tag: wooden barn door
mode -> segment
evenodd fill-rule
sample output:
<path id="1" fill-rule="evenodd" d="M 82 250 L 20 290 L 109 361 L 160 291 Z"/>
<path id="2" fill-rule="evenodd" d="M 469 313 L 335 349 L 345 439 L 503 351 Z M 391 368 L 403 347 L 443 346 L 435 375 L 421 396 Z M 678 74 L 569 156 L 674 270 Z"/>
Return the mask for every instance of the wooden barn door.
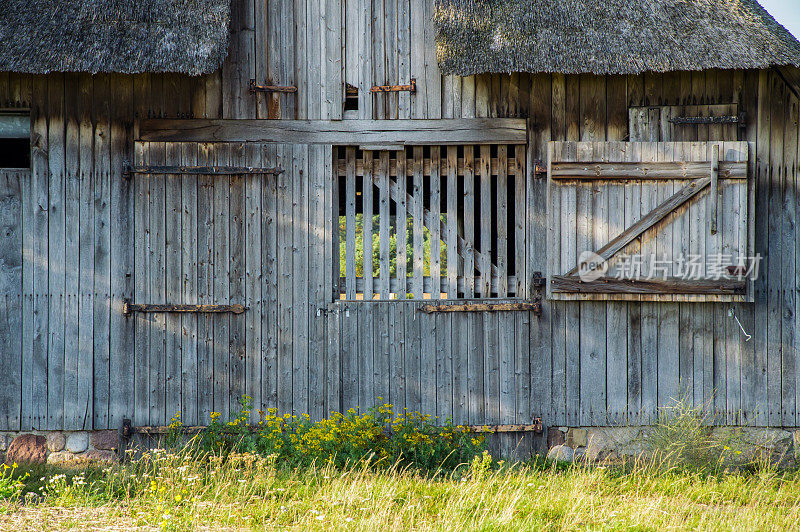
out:
<path id="1" fill-rule="evenodd" d="M 753 296 L 749 281 L 758 268 L 757 260 L 751 260 L 749 237 L 752 218 L 748 216 L 749 197 L 747 177 L 748 144 L 744 142 L 693 143 L 553 142 L 550 146 L 549 164 L 548 251 L 549 262 L 548 295 L 555 299 L 622 299 L 646 301 L 744 301 Z"/>
<path id="2" fill-rule="evenodd" d="M 237 411 L 239 399 L 246 394 L 260 402 L 262 381 L 261 366 L 262 352 L 269 350 L 261 331 L 273 328 L 277 295 L 275 286 L 267 283 L 272 277 L 261 272 L 275 267 L 277 182 L 277 146 L 222 143 L 138 143 L 131 175 L 134 194 L 134 296 L 128 307 L 135 329 L 134 367 L 135 371 L 135 395 L 131 413 L 135 425 L 166 425 L 178 411 L 186 424 L 208 423 L 211 411 L 227 414 Z"/>

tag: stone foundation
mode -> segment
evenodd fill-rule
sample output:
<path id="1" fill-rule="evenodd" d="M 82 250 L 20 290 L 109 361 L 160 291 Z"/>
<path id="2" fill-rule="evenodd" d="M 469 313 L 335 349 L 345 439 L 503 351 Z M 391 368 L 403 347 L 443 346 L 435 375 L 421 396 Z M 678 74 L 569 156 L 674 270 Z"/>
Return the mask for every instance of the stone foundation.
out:
<path id="1" fill-rule="evenodd" d="M 561 461 L 582 461 L 594 463 L 636 458 L 647 454 L 653 448 L 650 438 L 653 428 L 644 426 L 622 426 L 618 427 L 549 427 L 547 435 L 548 449 L 548 458 Z M 734 461 L 761 459 L 768 459 L 773 463 L 782 467 L 800 466 L 800 429 L 794 428 L 738 427 L 706 427 L 707 436 L 724 446 Z"/>
<path id="2" fill-rule="evenodd" d="M 117 430 L 103 430 L 99 431 L 51 431 L 5 432 L 0 433 L 0 450 L 6 463 L 47 464 L 57 466 L 75 466 L 93 463 L 112 463 L 117 461 L 118 434 Z"/>

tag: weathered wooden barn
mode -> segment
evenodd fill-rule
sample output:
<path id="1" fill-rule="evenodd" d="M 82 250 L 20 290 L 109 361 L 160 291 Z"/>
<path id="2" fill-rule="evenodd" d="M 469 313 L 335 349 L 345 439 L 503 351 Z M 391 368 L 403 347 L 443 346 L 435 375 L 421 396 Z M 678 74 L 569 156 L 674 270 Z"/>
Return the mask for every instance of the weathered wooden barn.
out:
<path id="1" fill-rule="evenodd" d="M 753 0 L 566 0 L 93 0 L 53 2 L 9 0 L 0 16 L 0 431 L 116 430 L 127 417 L 136 426 L 165 426 L 178 410 L 186 424 L 204 424 L 212 410 L 228 414 L 246 394 L 260 407 L 315 416 L 381 401 L 470 424 L 584 427 L 647 423 L 677 396 L 710 410 L 719 424 L 800 427 L 800 232 L 797 228 L 800 43 Z"/>

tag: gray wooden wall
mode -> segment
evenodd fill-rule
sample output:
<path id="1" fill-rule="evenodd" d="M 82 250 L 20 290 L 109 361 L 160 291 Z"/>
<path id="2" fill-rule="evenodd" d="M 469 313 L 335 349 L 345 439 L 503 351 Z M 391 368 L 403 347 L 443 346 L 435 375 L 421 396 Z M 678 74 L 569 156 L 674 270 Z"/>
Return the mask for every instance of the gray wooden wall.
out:
<path id="1" fill-rule="evenodd" d="M 229 411 L 243 392 L 253 396 L 258 406 L 323 415 L 330 410 L 371 405 L 379 396 L 396 405 L 473 423 L 523 423 L 541 415 L 547 424 L 581 425 L 647 421 L 681 391 L 696 405 L 707 405 L 729 423 L 798 426 L 797 308 L 799 233 L 795 228 L 798 146 L 798 98 L 774 72 L 721 71 L 616 77 L 512 74 L 449 79 L 437 73 L 430 20 L 431 0 L 321 2 L 245 0 L 236 6 L 230 56 L 219 73 L 199 78 L 160 74 L 131 76 L 58 74 L 43 77 L 0 73 L 0 105 L 32 107 L 33 171 L 0 174 L 0 430 L 117 427 L 126 416 L 138 425 L 166 423 L 180 409 L 186 423 L 206 422 L 209 411 Z M 755 250 L 766 256 L 754 303 L 732 307 L 753 340 L 745 342 L 725 303 L 545 302 L 543 317 L 522 313 L 423 315 L 413 302 L 331 304 L 333 196 L 329 148 L 301 146 L 202 146 L 176 153 L 164 144 L 143 150 L 136 157 L 275 161 L 288 171 L 280 177 L 121 179 L 122 160 L 132 158 L 134 117 L 340 118 L 344 81 L 361 88 L 358 116 L 362 118 L 530 117 L 528 164 L 544 157 L 548 140 L 624 140 L 629 137 L 628 106 L 737 104 L 748 116 L 742 139 L 755 143 L 750 176 L 757 181 Z M 142 302 L 244 302 L 252 309 L 239 317 L 123 317 L 120 304 L 127 297 Z M 545 271 L 545 180 L 532 179 L 526 218 L 528 272 Z M 255 96 L 245 89 L 249 79 L 298 85 L 297 95 Z M 375 83 L 406 83 L 409 76 L 418 79 L 418 94 L 367 95 L 363 89 Z M 704 126 L 686 129 L 671 140 L 719 140 L 725 130 Z"/>

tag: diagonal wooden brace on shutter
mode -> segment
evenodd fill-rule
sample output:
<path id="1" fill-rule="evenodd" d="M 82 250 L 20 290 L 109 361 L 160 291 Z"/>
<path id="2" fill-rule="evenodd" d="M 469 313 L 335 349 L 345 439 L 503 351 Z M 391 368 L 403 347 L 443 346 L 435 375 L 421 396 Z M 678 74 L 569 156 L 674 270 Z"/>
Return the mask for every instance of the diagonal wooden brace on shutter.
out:
<path id="1" fill-rule="evenodd" d="M 674 210 L 688 201 L 699 193 L 711 183 L 711 177 L 694 180 L 650 212 L 645 216 L 595 253 L 607 261 L 614 255 L 646 231 L 662 220 Z M 568 277 L 574 275 L 586 264 L 582 263 L 567 272 Z"/>

